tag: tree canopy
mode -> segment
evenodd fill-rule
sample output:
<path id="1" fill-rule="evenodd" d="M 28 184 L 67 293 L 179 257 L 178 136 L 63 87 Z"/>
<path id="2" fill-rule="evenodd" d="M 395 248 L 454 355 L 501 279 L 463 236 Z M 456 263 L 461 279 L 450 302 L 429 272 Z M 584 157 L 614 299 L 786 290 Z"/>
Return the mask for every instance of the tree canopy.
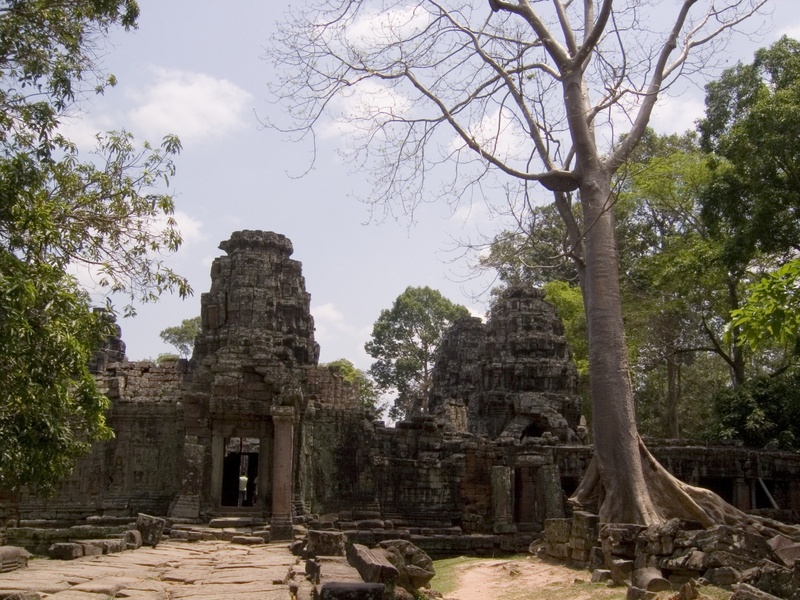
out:
<path id="1" fill-rule="evenodd" d="M 191 354 L 194 346 L 195 338 L 201 333 L 201 317 L 197 316 L 190 319 L 184 319 L 179 326 L 175 326 L 166 328 L 159 333 L 160 336 L 163 341 L 174 346 L 178 351 L 181 358 L 188 358 Z"/>
<path id="2" fill-rule="evenodd" d="M 125 314 L 134 314 L 134 302 L 154 300 L 164 291 L 177 291 L 182 297 L 192 292 L 187 281 L 163 264 L 162 253 L 175 251 L 182 242 L 173 217 L 173 197 L 160 191 L 175 171 L 173 159 L 181 147 L 176 137 L 167 135 L 160 146 L 137 145 L 129 133 L 122 131 L 98 135 L 94 156 L 82 161 L 75 145 L 63 135 L 63 121 L 87 94 L 101 93 L 116 80 L 103 72 L 96 61 L 99 45 L 112 27 L 135 28 L 140 9 L 134 0 L 17 0 L 0 3 L 0 278 L 0 325 L 5 342 L 0 348 L 0 489 L 16 489 L 27 484 L 46 490 L 67 473 L 76 457 L 88 451 L 88 443 L 111 435 L 102 417 L 106 404 L 85 364 L 111 330 L 108 318 L 92 311 L 89 297 L 69 271 L 82 268 L 102 290 L 126 296 Z"/>
<path id="3" fill-rule="evenodd" d="M 366 352 L 376 360 L 368 371 L 381 391 L 393 390 L 398 394 L 389 414 L 393 418 L 406 418 L 427 406 L 427 395 L 430 389 L 431 375 L 435 355 L 445 331 L 457 320 L 471 315 L 466 307 L 455 304 L 443 296 L 440 292 L 429 287 L 409 287 L 393 301 L 392 308 L 382 310 L 374 325 L 370 340 L 365 345 Z"/>

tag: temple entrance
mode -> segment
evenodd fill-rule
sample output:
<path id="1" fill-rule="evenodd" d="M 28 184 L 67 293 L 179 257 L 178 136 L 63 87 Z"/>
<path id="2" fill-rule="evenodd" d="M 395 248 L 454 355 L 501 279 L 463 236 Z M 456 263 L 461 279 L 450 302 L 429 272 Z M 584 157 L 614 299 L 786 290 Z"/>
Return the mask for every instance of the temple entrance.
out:
<path id="1" fill-rule="evenodd" d="M 222 481 L 222 487 L 220 497 L 220 506 L 246 508 L 256 506 L 258 499 L 259 453 L 261 442 L 260 438 L 234 437 L 225 438 L 225 453 L 223 458 Z"/>

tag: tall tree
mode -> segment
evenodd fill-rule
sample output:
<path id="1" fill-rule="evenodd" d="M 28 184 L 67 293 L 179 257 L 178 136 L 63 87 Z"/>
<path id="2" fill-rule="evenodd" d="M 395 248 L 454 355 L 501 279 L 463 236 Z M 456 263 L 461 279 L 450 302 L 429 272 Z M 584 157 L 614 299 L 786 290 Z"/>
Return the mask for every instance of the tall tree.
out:
<path id="1" fill-rule="evenodd" d="M 376 203 L 400 200 L 409 211 L 423 199 L 431 168 L 441 167 L 453 198 L 495 176 L 518 188 L 521 199 L 536 181 L 551 192 L 559 214 L 564 220 L 582 287 L 587 320 L 595 449 L 593 461 L 573 500 L 582 504 L 600 498 L 600 521 L 653 524 L 675 515 L 710 524 L 731 513 L 714 494 L 679 483 L 657 464 L 641 442 L 636 427 L 622 315 L 611 180 L 641 140 L 660 92 L 682 73 L 703 67 L 702 49 L 716 51 L 715 42 L 766 2 L 761 0 L 684 0 L 645 24 L 651 5 L 634 1 L 620 8 L 611 0 L 551 3 L 502 0 L 479 2 L 329 0 L 297 12 L 280 34 L 272 55 L 282 63 L 284 76 L 276 91 L 295 121 L 294 130 L 304 134 L 322 125 L 324 111 L 337 108 L 336 101 L 359 91 L 359 112 L 344 115 L 356 138 L 352 158 L 360 166 L 375 164 Z M 631 125 L 626 137 L 609 149 L 601 148 L 599 132 L 614 131 L 613 111 L 624 111 Z M 651 32 L 662 24 L 668 24 L 661 34 Z"/>
<path id="2" fill-rule="evenodd" d="M 188 358 L 191 354 L 194 345 L 195 339 L 201 332 L 201 317 L 197 316 L 190 319 L 184 319 L 179 326 L 168 327 L 161 331 L 159 335 L 163 341 L 174 346 L 178 351 L 182 358 Z"/>
<path id="3" fill-rule="evenodd" d="M 427 397 L 430 390 L 431 374 L 435 355 L 445 331 L 458 319 L 471 315 L 465 307 L 453 303 L 436 290 L 426 287 L 409 287 L 393 301 L 392 308 L 382 310 L 374 325 L 370 340 L 365 345 L 366 352 L 376 360 L 369 371 L 381 391 L 394 390 L 397 394 L 394 404 L 389 413 L 393 419 L 407 418 L 427 408 Z"/>
<path id="4" fill-rule="evenodd" d="M 96 156 L 82 163 L 76 147 L 60 132 L 61 121 L 84 95 L 101 92 L 115 80 L 102 72 L 96 61 L 97 45 L 112 26 L 135 27 L 139 10 L 135 0 L 18 0 L 0 3 L 0 291 L 0 336 L 4 341 L 0 346 L 0 488 L 13 490 L 29 483 L 47 491 L 66 473 L 77 456 L 88 451 L 88 443 L 111 435 L 102 417 L 106 404 L 85 364 L 110 330 L 110 322 L 91 310 L 89 297 L 66 271 L 76 265 L 85 266 L 101 287 L 127 295 L 126 313 L 132 314 L 134 300 L 155 300 L 161 292 L 175 290 L 183 296 L 192 292 L 187 281 L 162 264 L 161 253 L 176 250 L 182 241 L 172 215 L 174 207 L 171 195 L 159 193 L 156 187 L 174 174 L 173 156 L 181 149 L 178 139 L 168 135 L 160 147 L 137 147 L 129 133 L 119 132 L 98 136 Z"/>
<path id="5" fill-rule="evenodd" d="M 744 307 L 735 306 L 732 333 L 734 342 L 762 348 L 770 339 L 784 345 L 795 338 L 798 319 L 796 291 L 800 277 L 797 255 L 800 250 L 800 104 L 800 41 L 784 37 L 770 47 L 758 50 L 752 63 L 739 65 L 725 71 L 720 79 L 707 86 L 706 106 L 707 117 L 700 123 L 703 145 L 717 156 L 714 181 L 704 196 L 703 217 L 717 234 L 725 239 L 726 259 L 732 270 L 746 271 L 758 252 L 771 254 L 775 271 L 752 288 L 752 300 Z"/>

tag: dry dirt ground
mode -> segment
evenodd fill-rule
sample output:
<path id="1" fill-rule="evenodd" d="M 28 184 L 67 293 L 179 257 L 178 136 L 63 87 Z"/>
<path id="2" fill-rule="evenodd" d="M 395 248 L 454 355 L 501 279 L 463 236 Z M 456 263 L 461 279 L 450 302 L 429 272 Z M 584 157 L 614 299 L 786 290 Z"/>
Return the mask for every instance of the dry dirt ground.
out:
<path id="1" fill-rule="evenodd" d="M 558 564 L 546 562 L 532 555 L 501 559 L 460 558 L 436 562 L 438 576 L 432 582 L 432 587 L 444 592 L 444 600 L 625 600 L 626 588 L 591 583 L 591 573 L 587 570 L 574 569 Z M 731 593 L 717 588 L 703 588 L 701 597 L 710 600 L 721 600 L 729 597 Z M 674 598 L 676 594 L 663 592 L 657 597 L 661 600 Z"/>
<path id="2" fill-rule="evenodd" d="M 437 565 L 437 569 L 446 572 L 452 567 L 452 575 L 445 575 L 449 581 L 442 586 L 445 600 L 518 600 L 529 599 L 566 600 L 620 600 L 625 598 L 625 590 L 621 588 L 609 588 L 603 584 L 590 584 L 591 575 L 589 571 L 573 569 L 561 565 L 548 563 L 531 556 L 506 559 L 464 559 L 451 565 Z M 437 580 L 431 583 L 436 589 Z"/>

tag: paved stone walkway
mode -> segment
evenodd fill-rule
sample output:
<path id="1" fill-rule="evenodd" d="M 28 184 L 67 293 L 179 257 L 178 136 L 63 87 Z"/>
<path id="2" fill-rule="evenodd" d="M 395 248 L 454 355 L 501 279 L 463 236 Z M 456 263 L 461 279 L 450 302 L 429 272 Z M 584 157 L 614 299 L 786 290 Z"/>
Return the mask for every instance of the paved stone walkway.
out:
<path id="1" fill-rule="evenodd" d="M 292 596 L 287 580 L 298 559 L 288 551 L 285 542 L 251 546 L 244 546 L 221 541 L 206 541 L 190 543 L 166 540 L 154 548 L 143 547 L 138 550 L 66 561 L 35 559 L 24 569 L 0 575 L 0 598 L 5 598 L 10 591 L 37 592 L 49 600 L 103 600 L 122 597 L 136 600 L 175 600 L 185 598 L 197 598 L 203 600 L 289 600 Z M 27 598 L 37 598 L 34 593 Z"/>

